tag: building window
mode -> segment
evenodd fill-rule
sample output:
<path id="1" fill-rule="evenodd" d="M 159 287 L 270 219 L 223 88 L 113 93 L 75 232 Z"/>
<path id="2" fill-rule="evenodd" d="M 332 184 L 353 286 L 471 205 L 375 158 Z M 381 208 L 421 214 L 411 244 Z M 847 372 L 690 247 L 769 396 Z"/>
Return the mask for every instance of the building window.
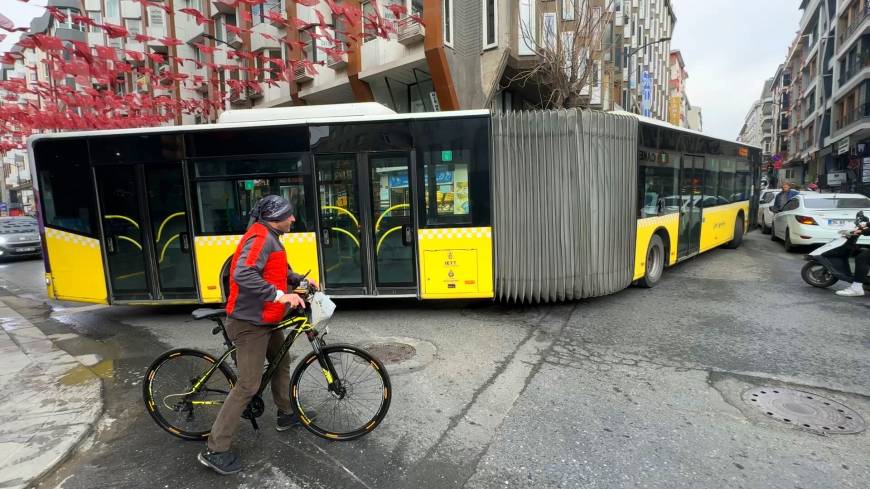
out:
<path id="1" fill-rule="evenodd" d="M 362 8 L 363 16 L 362 20 L 364 27 L 364 42 L 368 42 L 377 38 L 377 24 L 379 20 L 379 16 L 376 10 L 375 4 L 370 1 L 363 1 Z"/>
<path id="2" fill-rule="evenodd" d="M 88 11 L 87 16 L 94 21 L 95 25 L 90 28 L 90 32 L 97 32 L 102 33 L 102 29 L 97 25 L 102 24 L 102 16 L 101 11 Z"/>
<path id="3" fill-rule="evenodd" d="M 158 7 L 150 6 L 148 7 L 149 19 L 149 25 L 156 27 L 162 27 L 164 24 L 164 13 L 162 9 Z M 107 17 L 108 15 L 108 7 L 107 10 Z"/>
<path id="4" fill-rule="evenodd" d="M 268 80 L 278 80 L 280 76 L 279 68 L 270 61 L 274 58 L 280 58 L 282 54 L 280 50 L 264 50 L 262 53 L 263 57 L 257 57 L 256 60 L 257 67 L 259 74 L 257 79 L 261 82 Z"/>
<path id="5" fill-rule="evenodd" d="M 562 0 L 561 4 L 562 10 L 562 20 L 571 21 L 575 20 L 575 13 L 576 9 L 575 0 Z"/>
<path id="6" fill-rule="evenodd" d="M 536 41 L 535 8 L 535 0 L 519 0 L 519 27 L 520 31 L 519 48 L 518 50 L 520 55 L 534 55 L 536 52 Z"/>
<path id="7" fill-rule="evenodd" d="M 542 27 L 545 46 L 548 50 L 555 51 L 556 47 L 556 37 L 557 33 L 556 14 L 551 12 L 543 13 L 543 23 Z"/>
<path id="8" fill-rule="evenodd" d="M 319 58 L 318 48 L 317 50 L 318 43 L 316 37 L 316 26 L 312 26 L 300 32 L 302 41 L 306 43 L 304 49 L 303 47 L 304 58 L 313 63 L 317 62 Z"/>
<path id="9" fill-rule="evenodd" d="M 119 8 L 120 0 L 106 0 L 105 7 L 106 16 L 113 18 L 119 18 L 120 16 Z"/>
<path id="10" fill-rule="evenodd" d="M 443 27 L 443 36 L 445 44 L 452 47 L 453 43 L 453 19 L 452 21 L 453 13 L 453 0 L 443 0 L 442 7 L 442 16 L 444 24 Z"/>
<path id="11" fill-rule="evenodd" d="M 129 33 L 129 37 L 133 37 L 137 35 L 141 34 L 141 19 L 125 19 L 125 26 Z"/>
<path id="12" fill-rule="evenodd" d="M 224 41 L 224 30 L 225 19 L 223 15 L 219 15 L 215 17 L 215 38 L 219 41 Z"/>
<path id="13" fill-rule="evenodd" d="M 253 5 L 251 8 L 252 16 L 252 25 L 257 25 L 265 22 L 269 19 L 268 12 L 273 11 L 282 14 L 281 0 L 264 0 L 263 3 Z"/>
<path id="14" fill-rule="evenodd" d="M 497 46 L 497 26 L 498 4 L 497 0 L 483 0 L 483 39 L 484 49 L 492 48 Z"/>

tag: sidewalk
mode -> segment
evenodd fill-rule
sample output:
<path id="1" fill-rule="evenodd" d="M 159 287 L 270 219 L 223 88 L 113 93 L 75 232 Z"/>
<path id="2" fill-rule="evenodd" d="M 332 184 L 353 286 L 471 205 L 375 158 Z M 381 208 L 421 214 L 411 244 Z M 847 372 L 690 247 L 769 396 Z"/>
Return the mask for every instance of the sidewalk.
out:
<path id="1" fill-rule="evenodd" d="M 24 488 L 35 482 L 68 456 L 90 431 L 103 409 L 101 382 L 97 376 L 64 351 L 56 347 L 41 331 L 7 305 L 0 296 L 0 358 L 4 359 L 0 373 L 0 488 Z"/>

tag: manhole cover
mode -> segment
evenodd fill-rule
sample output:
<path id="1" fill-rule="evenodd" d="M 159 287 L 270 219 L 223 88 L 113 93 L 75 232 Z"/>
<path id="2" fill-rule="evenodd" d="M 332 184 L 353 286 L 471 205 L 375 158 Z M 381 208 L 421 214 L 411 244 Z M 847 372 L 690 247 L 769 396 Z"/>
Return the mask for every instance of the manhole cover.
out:
<path id="1" fill-rule="evenodd" d="M 862 432 L 865 428 L 864 421 L 860 415 L 850 408 L 836 401 L 819 396 L 809 392 L 775 387 L 759 387 L 745 392 L 742 397 L 746 403 L 754 406 L 763 412 L 767 417 L 791 424 L 799 428 L 817 433 L 830 434 L 852 434 Z"/>
<path id="2" fill-rule="evenodd" d="M 386 342 L 384 343 L 375 343 L 364 346 L 364 349 L 385 364 L 395 364 L 403 362 L 410 359 L 416 355 L 416 349 L 412 346 L 404 343 L 392 342 Z"/>

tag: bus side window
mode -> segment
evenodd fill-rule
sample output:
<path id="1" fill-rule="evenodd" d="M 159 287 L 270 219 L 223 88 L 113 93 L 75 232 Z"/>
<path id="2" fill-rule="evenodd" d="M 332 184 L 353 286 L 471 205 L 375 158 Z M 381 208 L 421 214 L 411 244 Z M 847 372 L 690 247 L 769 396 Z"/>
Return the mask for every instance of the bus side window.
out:
<path id="1" fill-rule="evenodd" d="M 417 180 L 420 190 L 421 215 L 423 227 L 438 226 L 487 226 L 491 225 L 489 208 L 490 190 L 488 132 L 488 118 L 470 118 L 461 120 L 441 121 L 420 121 L 415 123 L 414 131 L 417 150 L 419 174 Z"/>
<path id="2" fill-rule="evenodd" d="M 34 149 L 44 225 L 80 234 L 95 236 L 97 228 L 93 185 L 88 157 L 87 141 L 81 140 L 42 140 L 34 143 Z"/>

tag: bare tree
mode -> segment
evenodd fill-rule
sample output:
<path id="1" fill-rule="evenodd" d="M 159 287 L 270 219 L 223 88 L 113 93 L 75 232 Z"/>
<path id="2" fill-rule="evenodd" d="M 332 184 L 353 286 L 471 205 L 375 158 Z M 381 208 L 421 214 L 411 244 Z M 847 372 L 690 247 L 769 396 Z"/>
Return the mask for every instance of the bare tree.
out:
<path id="1" fill-rule="evenodd" d="M 591 101 L 593 73 L 597 68 L 595 61 L 600 59 L 605 25 L 611 20 L 613 0 L 562 0 L 562 8 L 575 7 L 574 20 L 563 20 L 561 11 L 554 16 L 543 13 L 537 16 L 534 23 L 520 21 L 520 34 L 519 45 L 535 51 L 536 61 L 533 67 L 521 71 L 508 79 L 508 85 L 537 87 L 543 108 L 553 109 L 589 106 Z"/>

